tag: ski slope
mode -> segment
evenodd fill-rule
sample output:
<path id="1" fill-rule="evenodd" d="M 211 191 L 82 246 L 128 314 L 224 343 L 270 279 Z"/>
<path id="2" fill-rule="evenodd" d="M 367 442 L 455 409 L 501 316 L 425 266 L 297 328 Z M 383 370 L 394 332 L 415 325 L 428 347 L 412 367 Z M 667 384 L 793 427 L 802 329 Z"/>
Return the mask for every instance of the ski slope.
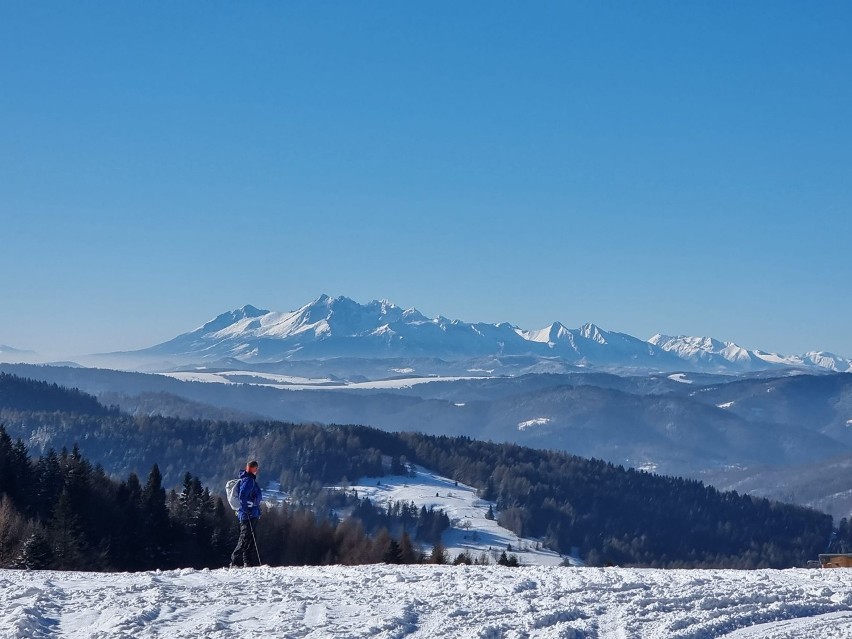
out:
<path id="1" fill-rule="evenodd" d="M 485 518 L 490 506 L 497 514 L 496 503 L 480 499 L 474 488 L 439 475 L 421 466 L 412 465 L 413 474 L 409 476 L 387 476 L 379 478 L 361 478 L 349 489 L 362 498 L 369 498 L 373 503 L 386 506 L 391 503 L 413 503 L 418 507 L 445 511 L 451 522 L 451 528 L 443 533 L 442 542 L 451 561 L 464 552 L 468 552 L 472 558 L 477 559 L 484 553 L 488 556 L 490 562 L 495 562 L 503 551 L 514 554 L 522 565 L 559 565 L 565 560 L 574 563 L 580 563 L 578 559 L 564 558 L 554 551 L 543 548 L 538 540 L 519 537 L 507 529 L 499 526 L 497 521 Z M 432 551 L 430 547 L 425 547 L 426 552 Z"/>
<path id="2" fill-rule="evenodd" d="M 852 573 L 846 570 L 730 571 L 672 571 L 605 568 L 462 566 L 401 566 L 375 565 L 355 567 L 312 567 L 99 574 L 0 570 L 0 637 L 9 638 L 145 639 L 149 638 L 224 639 L 232 637 L 378 639 L 498 638 L 633 639 L 733 639 L 852 638 Z"/>

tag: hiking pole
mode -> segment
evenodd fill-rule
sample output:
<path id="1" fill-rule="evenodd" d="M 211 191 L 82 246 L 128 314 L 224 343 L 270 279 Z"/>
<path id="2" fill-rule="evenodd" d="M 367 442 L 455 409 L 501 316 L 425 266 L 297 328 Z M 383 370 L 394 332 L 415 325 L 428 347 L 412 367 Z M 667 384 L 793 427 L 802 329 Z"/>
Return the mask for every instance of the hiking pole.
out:
<path id="1" fill-rule="evenodd" d="M 255 548 L 258 558 L 258 566 L 262 566 L 262 562 L 260 557 L 259 550 L 250 517 L 248 519 L 249 526 L 252 536 Z"/>

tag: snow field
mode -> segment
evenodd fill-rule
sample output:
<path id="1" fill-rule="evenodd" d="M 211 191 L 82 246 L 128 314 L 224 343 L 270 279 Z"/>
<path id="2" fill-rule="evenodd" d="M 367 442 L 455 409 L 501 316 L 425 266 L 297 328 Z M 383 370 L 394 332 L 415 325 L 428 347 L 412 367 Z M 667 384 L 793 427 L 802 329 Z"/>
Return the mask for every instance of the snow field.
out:
<path id="1" fill-rule="evenodd" d="M 475 488 L 449 479 L 420 466 L 414 465 L 414 476 L 387 476 L 379 478 L 361 478 L 349 489 L 356 491 L 360 498 L 368 498 L 375 504 L 386 506 L 391 502 L 413 503 L 418 507 L 434 508 L 445 512 L 452 524 L 451 528 L 443 533 L 442 540 L 450 562 L 466 550 L 475 560 L 483 553 L 487 554 L 491 562 L 495 562 L 510 544 L 513 549 L 507 553 L 516 555 L 521 565 L 560 565 L 564 558 L 554 551 L 543 548 L 536 548 L 538 540 L 519 537 L 507 529 L 499 526 L 497 521 L 485 518 L 490 505 L 497 514 L 496 503 L 483 500 L 478 497 Z M 431 547 L 426 547 L 426 552 L 431 551 Z"/>
<path id="2" fill-rule="evenodd" d="M 536 426 L 545 425 L 549 424 L 552 418 L 546 417 L 540 417 L 518 423 L 518 430 L 522 431 Z"/>
<path id="3" fill-rule="evenodd" d="M 215 373 L 194 371 L 158 373 L 163 376 L 170 377 L 179 381 L 230 384 L 244 384 L 296 391 L 301 390 L 381 390 L 410 388 L 417 385 L 440 382 L 451 382 L 483 378 L 458 376 L 444 377 L 417 377 L 390 379 L 361 382 L 352 382 L 322 378 L 309 378 L 263 373 L 239 371 L 216 372 Z"/>
<path id="4" fill-rule="evenodd" d="M 852 638 L 852 583 L 846 570 L 728 571 L 680 571 L 546 567 L 505 568 L 498 566 L 403 566 L 373 565 L 354 567 L 308 567 L 126 573 L 80 573 L 0 570 L 0 637 L 9 638 L 73 637 L 83 639 L 125 638 L 220 639 L 243 636 L 270 638 L 424 639 L 447 638 L 679 639 Z"/>

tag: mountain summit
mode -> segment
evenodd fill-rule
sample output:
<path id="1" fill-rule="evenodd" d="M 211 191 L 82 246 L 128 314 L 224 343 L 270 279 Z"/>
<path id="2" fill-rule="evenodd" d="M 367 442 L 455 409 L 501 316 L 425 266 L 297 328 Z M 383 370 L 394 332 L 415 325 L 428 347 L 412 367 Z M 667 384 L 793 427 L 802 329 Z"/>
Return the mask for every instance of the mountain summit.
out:
<path id="1" fill-rule="evenodd" d="M 836 372 L 852 372 L 852 360 L 843 358 L 833 354 L 824 352 L 810 352 L 800 356 L 787 356 L 756 350 L 748 350 L 732 342 L 723 342 L 709 337 L 671 336 L 656 334 L 647 341 L 652 344 L 676 355 L 697 368 L 718 370 L 729 369 L 743 372 L 762 370 L 779 367 L 827 369 Z"/>
<path id="2" fill-rule="evenodd" d="M 220 315 L 198 328 L 159 345 L 137 352 L 141 355 L 164 357 L 184 363 L 207 364 L 231 358 L 247 363 L 257 364 L 299 360 L 325 360 L 335 358 L 382 359 L 393 358 L 437 358 L 454 361 L 481 358 L 529 357 L 545 360 L 558 360 L 576 366 L 666 371 L 687 370 L 722 372 L 740 372 L 783 367 L 852 371 L 852 362 L 830 354 L 814 352 L 798 357 L 787 357 L 746 349 L 710 338 L 655 336 L 647 341 L 622 333 L 608 331 L 591 323 L 572 330 L 557 321 L 543 329 L 528 331 L 507 323 L 470 323 L 443 317 L 428 318 L 415 309 L 404 309 L 387 300 L 375 300 L 363 305 L 343 295 L 334 298 L 324 295 L 294 311 L 278 312 L 262 310 L 250 305 Z"/>

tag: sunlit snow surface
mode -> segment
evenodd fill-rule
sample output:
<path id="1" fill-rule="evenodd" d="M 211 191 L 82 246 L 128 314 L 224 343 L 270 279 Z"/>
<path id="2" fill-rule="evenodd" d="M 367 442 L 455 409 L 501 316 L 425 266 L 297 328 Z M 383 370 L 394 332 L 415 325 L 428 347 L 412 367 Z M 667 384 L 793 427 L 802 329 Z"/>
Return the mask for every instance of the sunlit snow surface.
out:
<path id="1" fill-rule="evenodd" d="M 478 377 L 416 377 L 359 382 L 352 382 L 319 378 L 307 378 L 273 374 L 239 371 L 215 372 L 173 372 L 161 374 L 181 381 L 232 384 L 246 384 L 264 386 L 289 390 L 329 390 L 340 389 L 359 390 L 392 389 L 408 388 L 422 384 L 440 382 L 452 382 L 471 379 L 482 379 Z"/>
<path id="2" fill-rule="evenodd" d="M 522 431 L 536 426 L 547 425 L 552 420 L 548 417 L 540 417 L 518 423 L 518 430 Z"/>
<path id="3" fill-rule="evenodd" d="M 451 522 L 451 528 L 443 533 L 442 540 L 450 561 L 465 551 L 475 560 L 485 553 L 494 564 L 503 551 L 514 554 L 522 565 L 560 565 L 565 559 L 556 552 L 543 548 L 535 539 L 521 538 L 505 528 L 500 527 L 496 521 L 487 519 L 486 515 L 490 507 L 497 513 L 497 503 L 479 499 L 474 488 L 441 476 L 415 464 L 413 476 L 387 476 L 379 478 L 362 478 L 351 487 L 362 498 L 367 497 L 374 503 L 386 506 L 391 503 L 414 503 L 418 509 L 422 507 L 445 511 Z M 426 552 L 430 551 L 432 547 L 423 547 Z"/>
<path id="4" fill-rule="evenodd" d="M 744 639 L 852 638 L 852 573 L 844 570 L 734 571 L 679 571 L 538 567 L 527 568 L 377 565 L 356 567 L 256 568 L 252 569 L 123 574 L 0 571 L 0 635 L 4 637 L 150 638 L 224 639 L 234 637 L 291 638 L 537 638 L 704 639 L 724 637 Z"/>

